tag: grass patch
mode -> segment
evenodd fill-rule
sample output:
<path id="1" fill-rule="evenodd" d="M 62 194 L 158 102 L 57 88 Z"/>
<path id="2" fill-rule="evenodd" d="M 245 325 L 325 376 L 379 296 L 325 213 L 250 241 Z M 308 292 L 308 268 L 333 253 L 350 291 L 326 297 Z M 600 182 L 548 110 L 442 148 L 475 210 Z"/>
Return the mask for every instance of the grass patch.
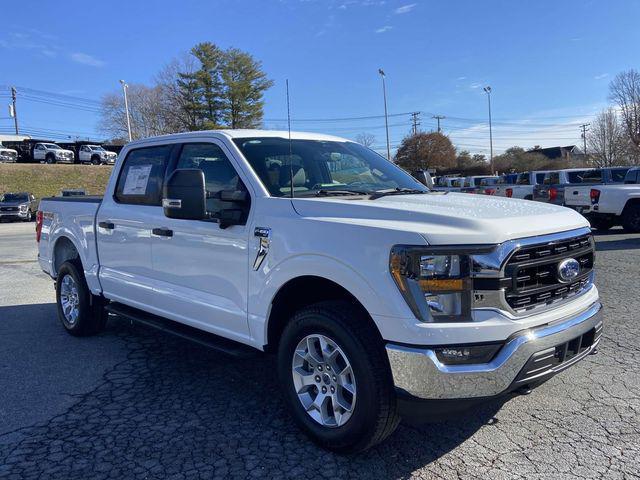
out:
<path id="1" fill-rule="evenodd" d="M 23 191 L 31 193 L 38 198 L 59 195 L 62 189 L 84 189 L 88 195 L 103 195 L 113 166 L 66 165 L 56 164 L 52 165 L 42 164 L 0 164 L 0 193 Z"/>

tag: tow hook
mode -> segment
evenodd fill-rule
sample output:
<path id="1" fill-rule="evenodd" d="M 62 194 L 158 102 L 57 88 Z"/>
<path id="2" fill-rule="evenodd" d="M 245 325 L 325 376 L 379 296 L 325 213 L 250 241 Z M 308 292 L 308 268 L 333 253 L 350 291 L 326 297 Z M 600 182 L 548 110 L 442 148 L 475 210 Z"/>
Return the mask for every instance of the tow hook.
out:
<path id="1" fill-rule="evenodd" d="M 597 355 L 599 352 L 598 348 L 594 348 L 590 353 L 590 355 Z"/>

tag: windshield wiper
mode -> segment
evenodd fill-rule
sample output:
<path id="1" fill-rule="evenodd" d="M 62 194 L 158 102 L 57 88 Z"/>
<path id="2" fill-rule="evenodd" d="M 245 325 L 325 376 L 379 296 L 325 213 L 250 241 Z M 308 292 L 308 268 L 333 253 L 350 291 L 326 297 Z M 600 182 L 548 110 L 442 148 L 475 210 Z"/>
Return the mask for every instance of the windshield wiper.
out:
<path id="1" fill-rule="evenodd" d="M 373 200 L 386 196 L 393 195 L 424 194 L 429 192 L 428 191 L 416 189 L 406 188 L 401 188 L 397 187 L 393 189 L 379 190 L 375 192 L 371 195 L 370 199 Z"/>
<path id="2" fill-rule="evenodd" d="M 359 196 L 364 195 L 368 195 L 369 193 L 364 191 L 354 190 L 333 190 L 321 189 L 314 195 L 318 197 L 327 196 L 334 196 L 355 195 Z"/>

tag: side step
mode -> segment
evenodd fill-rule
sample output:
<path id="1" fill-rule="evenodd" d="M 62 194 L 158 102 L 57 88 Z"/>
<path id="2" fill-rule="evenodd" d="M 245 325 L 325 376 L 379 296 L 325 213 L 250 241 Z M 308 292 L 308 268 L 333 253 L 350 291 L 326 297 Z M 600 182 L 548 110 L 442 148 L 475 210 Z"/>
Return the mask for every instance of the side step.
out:
<path id="1" fill-rule="evenodd" d="M 235 358 L 252 358 L 257 356 L 260 352 L 252 347 L 194 328 L 184 324 L 160 317 L 119 303 L 111 302 L 104 308 L 110 313 L 124 317 L 132 321 L 173 335 Z"/>

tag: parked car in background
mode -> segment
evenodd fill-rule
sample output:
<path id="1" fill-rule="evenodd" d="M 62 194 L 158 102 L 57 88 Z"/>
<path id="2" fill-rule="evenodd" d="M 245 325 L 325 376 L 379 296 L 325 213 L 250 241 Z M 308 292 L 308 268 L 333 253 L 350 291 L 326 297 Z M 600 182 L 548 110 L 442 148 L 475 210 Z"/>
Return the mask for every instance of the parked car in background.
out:
<path id="1" fill-rule="evenodd" d="M 542 182 L 547 171 L 533 171 L 531 172 L 526 172 L 518 173 L 512 184 L 498 184 L 496 187 L 496 191 L 495 195 L 504 197 L 531 200 L 533 199 L 533 190 L 535 185 Z"/>
<path id="2" fill-rule="evenodd" d="M 32 221 L 35 217 L 38 206 L 36 199 L 33 195 L 27 192 L 18 192 L 16 193 L 6 193 L 0 196 L 0 220 L 13 220 Z"/>
<path id="3" fill-rule="evenodd" d="M 34 160 L 47 163 L 47 164 L 64 163 L 74 163 L 75 159 L 73 151 L 64 149 L 53 143 L 36 143 L 33 147 L 32 155 Z"/>
<path id="4" fill-rule="evenodd" d="M 108 311 L 238 356 L 254 355 L 256 350 L 273 352 L 285 407 L 304 432 L 325 448 L 344 453 L 361 451 L 381 442 L 395 430 L 402 416 L 435 418 L 442 409 L 470 406 L 509 392 L 531 389 L 595 351 L 603 330 L 603 316 L 594 277 L 594 241 L 586 219 L 571 209 L 507 199 L 431 192 L 408 173 L 360 144 L 336 137 L 306 133 L 252 130 L 190 132 L 131 142 L 122 150 L 103 197 L 49 198 L 42 200 L 36 226 L 39 265 L 55 280 L 58 319 L 69 335 L 93 335 L 104 329 Z"/>
<path id="5" fill-rule="evenodd" d="M 588 186 L 571 186 L 572 195 L 566 197 L 566 205 L 583 214 L 590 222 L 592 227 L 599 230 L 607 230 L 616 225 L 622 225 L 626 231 L 633 233 L 640 233 L 640 167 L 633 167 L 628 170 L 622 183 L 594 185 Z"/>
<path id="6" fill-rule="evenodd" d="M 486 194 L 505 197 L 504 190 L 509 186 L 513 185 L 517 178 L 518 174 L 513 173 L 511 174 L 506 174 L 500 175 L 495 183 L 492 187 L 485 189 Z"/>
<path id="7" fill-rule="evenodd" d="M 477 189 L 476 193 L 481 194 L 490 195 L 494 195 L 496 190 L 496 186 L 501 177 L 489 177 L 491 178 L 482 179 L 480 182 L 480 188 Z"/>
<path id="8" fill-rule="evenodd" d="M 491 182 L 495 183 L 499 177 L 495 176 L 469 176 L 465 177 L 463 185 L 460 191 L 464 193 L 483 193 L 483 189 L 480 183 L 484 180 L 486 186 Z"/>
<path id="9" fill-rule="evenodd" d="M 113 165 L 117 157 L 116 153 L 105 150 L 102 146 L 96 145 L 81 145 L 78 149 L 79 163 L 89 163 L 95 165 L 102 165 L 106 164 Z"/>
<path id="10" fill-rule="evenodd" d="M 14 149 L 8 148 L 4 146 L 0 142 L 0 163 L 14 163 L 17 161 L 18 155 L 17 151 Z"/>
<path id="11" fill-rule="evenodd" d="M 439 177 L 434 185 L 433 189 L 437 191 L 460 191 L 461 188 L 464 181 L 464 177 Z"/>
<path id="12" fill-rule="evenodd" d="M 589 185 L 619 183 L 623 183 L 626 172 L 631 167 L 608 167 L 606 168 L 584 169 L 585 168 L 567 169 L 547 172 L 542 183 L 533 187 L 533 200 L 544 202 L 560 205 L 565 205 L 565 195 L 568 193 L 566 187 L 572 185 Z"/>

